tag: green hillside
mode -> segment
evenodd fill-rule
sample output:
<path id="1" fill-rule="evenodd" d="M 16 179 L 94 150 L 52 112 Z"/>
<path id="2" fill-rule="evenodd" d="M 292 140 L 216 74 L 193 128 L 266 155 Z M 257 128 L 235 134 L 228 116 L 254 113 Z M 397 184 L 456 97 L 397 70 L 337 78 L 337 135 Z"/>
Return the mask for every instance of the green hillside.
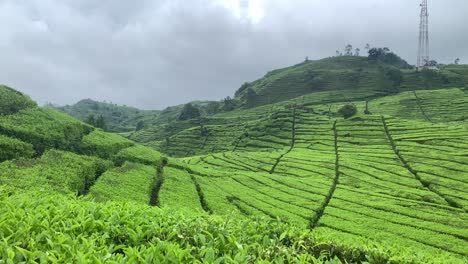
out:
<path id="1" fill-rule="evenodd" d="M 255 106 L 283 101 L 316 92 L 333 91 L 347 94 L 350 90 L 361 94 L 361 98 L 373 98 L 405 91 L 410 91 L 424 89 L 437 89 L 455 87 L 462 87 L 468 81 L 468 69 L 463 65 L 453 65 L 445 66 L 439 71 L 416 71 L 400 59 L 396 59 L 397 63 L 392 63 L 385 61 L 372 59 L 368 57 L 346 56 L 340 56 L 314 61 L 307 61 L 294 66 L 269 72 L 262 78 L 250 83 L 245 83 L 236 93 L 236 97 L 240 106 L 249 108 Z M 327 102 L 338 102 L 343 100 L 338 96 L 328 98 Z M 250 89 L 251 95 L 247 96 Z"/>
<path id="2" fill-rule="evenodd" d="M 80 101 L 75 104 L 58 107 L 59 106 L 54 106 L 54 108 L 71 116 L 84 121 L 91 115 L 96 118 L 100 115 L 103 116 L 107 126 L 107 130 L 111 132 L 132 132 L 136 130 L 139 125 L 143 127 L 139 128 L 150 127 L 177 120 L 182 110 L 183 105 L 172 106 L 162 110 L 141 110 L 133 107 L 116 105 L 111 103 L 101 102 L 94 101 L 90 99 L 86 99 Z M 210 113 L 209 107 L 210 101 L 196 101 L 191 103 L 199 108 L 203 116 Z"/>
<path id="3" fill-rule="evenodd" d="M 278 80 L 300 80 L 299 69 L 321 67 L 330 85 L 321 91 L 305 92 L 297 82 L 290 85 L 300 96 L 287 97 L 274 104 L 242 105 L 231 111 L 203 114 L 202 118 L 158 123 L 129 134 L 129 138 L 103 131 L 50 108 L 39 107 L 27 97 L 9 88 L 0 87 L 0 201 L 0 262 L 64 262 L 125 263 L 129 262 L 220 263 L 466 263 L 468 258 L 468 129 L 466 122 L 468 103 L 464 66 L 447 66 L 435 74 L 400 68 L 405 77 L 398 90 L 384 91 L 375 83 L 354 88 L 341 87 L 339 75 L 358 62 L 370 77 L 374 68 L 366 58 L 345 57 L 306 63 L 270 73 L 264 86 L 252 83 L 256 93 L 267 99 L 267 92 L 280 96 Z M 339 108 L 350 104 L 356 105 L 358 113 L 347 119 L 341 118 Z M 19 102 L 11 105 L 10 97 Z M 234 100 L 242 102 L 242 94 Z"/>

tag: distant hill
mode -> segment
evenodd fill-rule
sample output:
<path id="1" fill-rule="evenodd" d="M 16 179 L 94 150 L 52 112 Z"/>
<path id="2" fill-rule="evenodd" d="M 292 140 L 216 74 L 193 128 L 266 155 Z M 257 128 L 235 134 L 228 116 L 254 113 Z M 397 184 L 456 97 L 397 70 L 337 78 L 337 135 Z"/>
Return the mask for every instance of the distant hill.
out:
<path id="1" fill-rule="evenodd" d="M 135 130 L 138 122 L 142 121 L 146 123 L 151 123 L 150 121 L 159 117 L 161 111 L 151 111 L 141 110 L 133 107 L 116 105 L 111 103 L 99 102 L 89 99 L 84 99 L 73 105 L 68 105 L 60 107 L 56 107 L 56 109 L 70 115 L 83 121 L 90 115 L 98 116 L 103 115 L 108 127 L 108 130 L 112 132 L 122 132 Z"/>
<path id="2" fill-rule="evenodd" d="M 72 105 L 60 106 L 52 106 L 60 111 L 68 114 L 83 121 L 87 119 L 90 115 L 98 116 L 103 115 L 107 125 L 109 132 L 130 132 L 135 130 L 140 122 L 143 127 L 149 127 L 154 126 L 172 121 L 177 120 L 184 105 L 171 106 L 163 110 L 143 110 L 133 107 L 125 106 L 104 102 L 100 102 L 89 99 L 84 99 Z M 195 101 L 191 103 L 200 109 L 202 115 L 209 114 L 209 101 Z"/>
<path id="3" fill-rule="evenodd" d="M 308 61 L 289 67 L 268 72 L 264 77 L 252 82 L 243 84 L 236 92 L 235 97 L 239 107 L 247 108 L 286 100 L 311 93 L 329 91 L 346 91 L 350 90 L 364 94 L 370 98 L 393 94 L 404 91 L 424 89 L 437 89 L 455 87 L 462 87 L 468 83 L 468 71 L 464 65 L 453 65 L 445 66 L 439 71 L 418 71 L 410 67 L 406 62 L 394 63 L 388 63 L 378 60 L 373 60 L 367 57 L 347 56 L 340 56 L 314 61 Z"/>

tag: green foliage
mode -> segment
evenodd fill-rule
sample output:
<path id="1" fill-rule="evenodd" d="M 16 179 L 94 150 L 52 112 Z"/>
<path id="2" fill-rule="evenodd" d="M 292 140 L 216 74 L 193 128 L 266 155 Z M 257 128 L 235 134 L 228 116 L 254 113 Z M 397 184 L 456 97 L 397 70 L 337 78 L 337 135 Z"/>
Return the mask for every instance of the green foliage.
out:
<path id="1" fill-rule="evenodd" d="M 257 94 L 253 89 L 249 88 L 248 88 L 245 94 L 242 98 L 242 100 L 244 100 L 247 107 L 254 107 L 256 104 L 258 99 L 258 95 Z"/>
<path id="2" fill-rule="evenodd" d="M 125 148 L 133 146 L 134 144 L 133 142 L 120 136 L 115 134 L 107 133 L 99 129 L 96 129 L 91 133 L 83 138 L 81 151 L 88 155 L 93 155 L 98 156 L 105 159 L 110 159 L 115 155 L 121 150 Z"/>
<path id="3" fill-rule="evenodd" d="M 39 154 L 43 153 L 45 150 L 53 148 L 78 152 L 80 150 L 82 137 L 92 131 L 92 128 L 73 118 L 49 108 L 30 108 L 11 115 L 0 117 L 0 133 L 12 137 L 17 138 L 25 142 L 31 143 L 34 147 L 35 151 Z"/>
<path id="4" fill-rule="evenodd" d="M 99 128 L 105 131 L 107 130 L 107 127 L 106 122 L 102 114 L 97 117 L 95 127 Z"/>
<path id="5" fill-rule="evenodd" d="M 37 107 L 37 104 L 28 97 L 17 91 L 13 89 L 6 86 L 0 85 L 0 116 L 5 115 L 14 114 L 20 111 L 20 110 Z"/>
<path id="6" fill-rule="evenodd" d="M 141 164 L 129 162 L 125 162 L 122 167 L 118 167 L 108 171 L 101 176 L 96 183 L 91 188 L 89 194 L 93 199 L 100 202 L 111 201 L 120 201 L 133 202 L 143 204 L 149 204 L 149 194 L 150 186 L 156 170 L 155 170 L 154 166 L 146 166 Z"/>
<path id="7" fill-rule="evenodd" d="M 235 95 L 236 97 L 241 96 L 243 92 L 249 88 L 250 83 L 246 82 L 244 83 L 243 83 L 241 87 L 237 90 L 235 91 Z"/>
<path id="8" fill-rule="evenodd" d="M 8 137 L 6 136 L 0 135 L 0 162 L 7 160 L 13 159 L 26 158 L 30 158 L 33 156 L 34 152 L 33 146 L 30 144 L 17 139 Z"/>
<path id="9" fill-rule="evenodd" d="M 106 129 L 107 131 L 107 125 L 104 117 L 101 113 L 97 118 L 93 115 L 95 114 L 89 114 L 89 115 L 84 121 L 84 122 L 97 128 L 99 128 L 105 131 Z"/>
<path id="10" fill-rule="evenodd" d="M 236 102 L 232 98 L 228 96 L 224 100 L 222 108 L 223 111 L 228 112 L 234 110 L 236 107 Z"/>
<path id="11" fill-rule="evenodd" d="M 133 131 L 139 122 L 141 121 L 147 124 L 157 123 L 161 111 L 148 111 L 126 106 L 120 106 L 115 104 L 103 102 L 97 102 L 90 99 L 84 99 L 73 105 L 69 105 L 61 107 L 57 107 L 57 110 L 61 111 L 81 120 L 82 120 L 91 125 L 114 132 L 122 132 Z M 96 125 L 96 118 L 102 115 L 106 127 L 101 127 L 100 125 Z"/>
<path id="12" fill-rule="evenodd" d="M 200 117 L 200 113 L 199 109 L 195 107 L 190 103 L 186 104 L 185 104 L 180 114 L 178 119 L 182 121 L 185 120 L 193 119 L 198 118 Z"/>
<path id="13" fill-rule="evenodd" d="M 143 121 L 140 120 L 137 124 L 135 130 L 135 131 L 139 131 L 143 129 L 145 125 Z"/>
<path id="14" fill-rule="evenodd" d="M 64 262 L 68 263 L 87 262 L 132 263 L 138 262 L 207 263 L 257 263 L 261 262 L 298 263 L 403 263 L 431 263 L 439 260 L 408 254 L 403 248 L 386 249 L 374 243 L 358 246 L 349 246 L 324 239 L 324 236 L 314 235 L 277 221 L 258 218 L 250 220 L 243 220 L 232 217 L 225 219 L 214 216 L 189 215 L 126 203 L 96 203 L 55 195 L 40 195 L 35 200 L 26 195 L 2 198 L 0 209 L 0 232 L 3 238 L 0 242 L 0 258 L 8 263 L 31 262 Z"/>
<path id="15" fill-rule="evenodd" d="M 206 113 L 209 115 L 218 113 L 220 109 L 221 105 L 219 102 L 209 102 L 206 107 Z"/>
<path id="16" fill-rule="evenodd" d="M 111 163 L 97 158 L 77 155 L 72 153 L 55 150 L 48 150 L 40 159 L 34 160 L 21 160 L 7 161 L 0 164 L 0 184 L 7 184 L 18 189 L 25 190 L 54 190 L 59 192 L 85 194 L 90 186 L 93 184 L 96 178 L 110 167 Z"/>
<path id="17" fill-rule="evenodd" d="M 338 110 L 338 114 L 346 119 L 351 117 L 355 115 L 357 112 L 357 107 L 353 104 L 346 104 Z"/>
<path id="18" fill-rule="evenodd" d="M 119 151 L 117 155 L 115 155 L 114 160 L 117 165 L 120 165 L 127 161 L 144 164 L 151 166 L 155 166 L 158 162 L 162 158 L 161 153 L 151 148 L 140 145 L 136 145 L 131 147 L 125 148 Z"/>
<path id="19" fill-rule="evenodd" d="M 403 76 L 402 72 L 398 68 L 391 66 L 380 66 L 379 70 L 381 74 L 380 86 L 381 86 L 385 94 L 394 94 L 399 92 L 399 88 L 403 81 Z"/>
<path id="20" fill-rule="evenodd" d="M 390 49 L 386 48 L 373 48 L 369 50 L 369 57 L 368 55 L 369 60 L 382 62 L 399 68 L 407 68 L 405 69 L 411 68 L 409 64 L 404 60 L 397 55 L 392 52 L 390 52 Z"/>

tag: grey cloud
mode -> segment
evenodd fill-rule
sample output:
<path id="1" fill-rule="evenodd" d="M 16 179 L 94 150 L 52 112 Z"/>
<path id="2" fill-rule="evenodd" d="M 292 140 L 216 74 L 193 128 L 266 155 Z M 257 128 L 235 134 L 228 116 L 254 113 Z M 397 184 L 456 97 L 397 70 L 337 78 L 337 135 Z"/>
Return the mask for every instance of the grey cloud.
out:
<path id="1" fill-rule="evenodd" d="M 99 1 L 89 0 L 0 0 L 0 59 L 0 83 L 5 83 L 27 93 L 40 102 L 73 103 L 82 98 L 90 98 L 151 109 L 157 109 L 198 99 L 218 99 L 231 94 L 245 81 L 251 81 L 263 75 L 267 71 L 297 63 L 307 56 L 314 59 L 330 56 L 349 43 L 362 48 L 367 43 L 377 46 L 387 46 L 401 55 L 411 63 L 415 61 L 419 9 L 417 1 L 397 0 L 392 1 L 376 0 L 351 1 L 345 0 L 312 1 L 308 0 L 264 0 L 264 17 L 256 24 L 244 17 L 249 13 L 245 10 L 252 4 L 247 0 L 240 0 L 241 18 L 214 2 L 219 0 Z M 464 0 L 430 1 L 431 15 L 431 49 L 434 58 L 442 62 L 452 62 L 457 56 L 468 64 L 468 24 L 465 17 L 468 2 Z"/>

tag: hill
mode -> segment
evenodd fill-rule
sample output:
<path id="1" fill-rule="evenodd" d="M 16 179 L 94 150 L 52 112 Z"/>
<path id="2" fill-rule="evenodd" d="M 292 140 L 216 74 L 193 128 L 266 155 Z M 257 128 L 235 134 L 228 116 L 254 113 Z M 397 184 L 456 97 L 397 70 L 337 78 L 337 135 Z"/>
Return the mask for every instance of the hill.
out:
<path id="1" fill-rule="evenodd" d="M 84 122 L 91 115 L 95 117 L 101 115 L 103 116 L 109 132 L 132 132 L 147 127 L 155 126 L 169 122 L 178 120 L 180 114 L 184 105 L 171 106 L 163 110 L 143 110 L 127 106 L 122 106 L 110 103 L 103 102 L 99 102 L 89 99 L 84 99 L 72 105 L 60 106 L 51 106 L 59 111 L 63 112 Z M 200 109 L 202 115 L 210 114 L 209 101 L 195 101 L 191 103 Z"/>
<path id="2" fill-rule="evenodd" d="M 348 56 L 332 57 L 314 61 L 308 61 L 289 67 L 268 72 L 264 77 L 254 81 L 245 83 L 236 91 L 233 98 L 228 97 L 219 102 L 197 101 L 189 102 L 199 109 L 201 117 L 208 118 L 214 115 L 238 109 L 247 109 L 285 101 L 302 96 L 311 97 L 316 96 L 318 100 L 313 100 L 314 104 L 328 104 L 359 100 L 364 101 L 401 93 L 422 90 L 461 88 L 468 84 L 468 67 L 464 65 L 450 65 L 442 66 L 440 71 L 417 71 L 393 53 L 387 53 L 384 58 L 376 59 L 370 57 Z M 89 100 L 84 100 L 72 106 L 58 107 L 57 109 L 83 121 L 90 114 L 103 115 L 109 126 L 109 131 L 116 132 L 134 132 L 140 122 L 139 129 L 143 127 L 149 130 L 142 134 L 158 134 L 157 138 L 152 137 L 153 140 L 160 141 L 173 134 L 170 127 L 187 127 L 178 120 L 184 105 L 180 105 L 169 107 L 161 111 L 146 111 L 128 107 L 96 102 Z"/>
<path id="3" fill-rule="evenodd" d="M 56 261 L 74 262 L 78 259 L 122 262 L 152 260 L 183 262 L 242 262 L 415 263 L 466 263 L 468 255 L 468 235 L 467 231 L 468 191 L 468 130 L 464 121 L 468 110 L 466 90 L 459 88 L 411 91 L 371 98 L 364 92 L 345 90 L 317 92 L 273 104 L 215 114 L 199 119 L 172 122 L 155 127 L 154 134 L 145 129 L 133 133 L 132 138 L 146 138 L 145 144 L 159 146 L 164 153 L 174 157 L 166 158 L 159 152 L 114 134 L 107 133 L 52 109 L 38 107 L 28 98 L 2 86 L 0 92 L 22 102 L 16 110 L 0 113 L 1 154 L 0 173 L 1 202 L 0 233 L 5 239 L 1 240 L 0 256 L 13 261 Z M 352 102 L 360 112 L 347 120 L 338 115 L 339 107 Z M 0 100 L 2 109 L 7 109 L 8 101 Z M 363 114 L 366 99 L 370 113 Z"/>
<path id="4" fill-rule="evenodd" d="M 235 93 L 239 106 L 246 108 L 283 101 L 316 92 L 337 91 L 344 93 L 355 91 L 362 95 L 361 99 L 378 97 L 405 91 L 424 89 L 438 89 L 454 87 L 462 87 L 468 81 L 468 72 L 465 66 L 459 65 L 444 66 L 439 72 L 426 70 L 420 71 L 413 69 L 405 62 L 397 58 L 396 63 L 373 59 L 369 57 L 347 56 L 339 56 L 313 61 L 308 61 L 289 67 L 268 72 L 264 77 L 250 83 L 245 83 Z M 344 98 L 330 98 L 330 102 L 337 102 Z"/>

